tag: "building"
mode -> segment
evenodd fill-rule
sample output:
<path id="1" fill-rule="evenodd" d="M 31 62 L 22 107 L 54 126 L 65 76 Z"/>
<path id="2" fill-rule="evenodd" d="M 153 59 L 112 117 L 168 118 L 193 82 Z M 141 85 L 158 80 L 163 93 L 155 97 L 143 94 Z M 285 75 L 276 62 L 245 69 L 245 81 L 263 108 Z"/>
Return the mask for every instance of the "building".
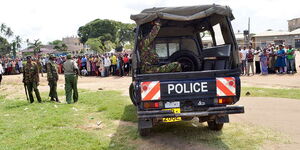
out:
<path id="1" fill-rule="evenodd" d="M 243 47 L 247 45 L 246 41 L 245 43 L 245 38 L 243 33 L 237 32 L 239 33 L 235 33 L 235 37 L 238 45 L 239 47 Z M 206 36 L 205 34 L 204 38 L 203 36 L 201 40 L 202 40 L 203 46 L 205 48 L 212 47 L 213 45 L 212 37 L 211 36 L 207 34 Z"/>
<path id="2" fill-rule="evenodd" d="M 252 42 L 255 47 L 265 48 L 266 47 L 270 44 L 280 45 L 281 44 L 286 45 L 290 45 L 295 48 L 299 49 L 300 47 L 300 28 L 290 32 L 288 31 L 274 31 L 270 30 L 260 33 L 257 34 L 252 37 Z"/>
<path id="3" fill-rule="evenodd" d="M 295 19 L 288 20 L 288 29 L 290 32 L 300 28 L 300 18 L 293 18 Z"/>
<path id="4" fill-rule="evenodd" d="M 62 39 L 63 43 L 65 43 L 67 46 L 68 47 L 68 51 L 74 54 L 79 54 L 83 49 L 84 51 L 84 45 L 80 42 L 80 38 L 72 36 L 73 37 L 67 37 Z"/>

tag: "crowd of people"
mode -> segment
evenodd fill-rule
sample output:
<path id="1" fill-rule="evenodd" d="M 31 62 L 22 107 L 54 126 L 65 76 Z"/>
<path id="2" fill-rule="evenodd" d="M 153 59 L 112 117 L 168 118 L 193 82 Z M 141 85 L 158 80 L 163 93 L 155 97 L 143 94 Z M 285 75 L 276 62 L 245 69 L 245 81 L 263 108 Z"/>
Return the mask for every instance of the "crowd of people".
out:
<path id="1" fill-rule="evenodd" d="M 128 54 L 124 53 L 120 53 L 118 54 L 93 55 L 88 55 L 74 56 L 73 59 L 77 63 L 80 70 L 81 75 L 88 76 L 99 76 L 106 77 L 110 75 L 121 76 L 128 76 L 130 72 L 131 68 L 131 58 Z M 26 62 L 24 58 L 18 58 L 14 59 L 6 57 L 2 57 L 0 60 L 1 67 L 3 68 L 3 75 L 11 75 L 23 73 L 22 72 L 23 67 Z M 40 72 L 45 73 L 46 71 L 46 65 L 49 60 L 49 57 L 45 57 L 39 56 L 41 57 L 33 57 L 33 60 L 38 64 L 40 68 Z M 63 73 L 63 64 L 66 60 L 66 56 L 58 56 L 55 61 L 58 66 L 58 73 L 61 74 Z"/>
<path id="2" fill-rule="evenodd" d="M 267 75 L 268 74 L 293 74 L 297 72 L 295 59 L 296 55 L 295 50 L 289 45 L 285 46 L 281 45 L 276 46 L 274 45 L 269 45 L 269 46 L 263 49 L 262 49 L 258 47 L 254 50 L 250 45 L 248 48 L 244 47 L 243 48 L 239 48 L 241 65 L 241 69 L 242 75 L 248 75 L 246 76 L 257 74 Z M 254 65 L 255 67 L 255 72 L 254 69 Z"/>

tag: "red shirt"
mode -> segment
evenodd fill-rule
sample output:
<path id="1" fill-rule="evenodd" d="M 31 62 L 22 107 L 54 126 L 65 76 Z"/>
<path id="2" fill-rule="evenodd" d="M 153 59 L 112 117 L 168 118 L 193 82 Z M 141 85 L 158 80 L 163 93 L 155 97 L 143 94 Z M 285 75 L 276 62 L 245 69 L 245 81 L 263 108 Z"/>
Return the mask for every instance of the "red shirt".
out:
<path id="1" fill-rule="evenodd" d="M 124 63 L 128 63 L 129 61 L 128 57 L 124 57 L 123 59 Z"/>

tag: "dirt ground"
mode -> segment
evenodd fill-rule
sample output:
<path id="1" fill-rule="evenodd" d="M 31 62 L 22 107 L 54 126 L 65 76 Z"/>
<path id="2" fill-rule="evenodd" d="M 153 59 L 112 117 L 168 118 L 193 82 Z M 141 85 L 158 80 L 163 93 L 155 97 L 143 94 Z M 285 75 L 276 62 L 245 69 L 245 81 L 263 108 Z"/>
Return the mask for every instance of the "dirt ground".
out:
<path id="1" fill-rule="evenodd" d="M 246 97 L 242 97 L 238 104 L 239 105 L 245 105 L 245 114 L 231 115 L 231 122 L 240 122 L 258 125 L 275 130 L 291 138 L 291 143 L 278 145 L 268 145 L 264 146 L 264 149 L 300 149 L 300 122 L 299 118 L 300 106 L 300 100 L 277 98 Z M 251 76 L 245 76 L 241 77 L 242 82 L 242 86 L 260 87 L 277 88 L 300 88 L 300 73 L 293 75 L 273 75 L 263 76 L 259 75 Z M 100 90 L 120 90 L 123 94 L 128 96 L 128 88 L 131 82 L 131 77 L 109 77 L 105 78 L 95 77 L 80 77 L 78 83 L 78 88 L 91 90 L 95 91 Z M 8 98 L 25 98 L 23 86 L 21 81 L 23 76 L 19 75 L 14 75 L 12 76 L 4 76 L 3 81 L 4 85 L 0 87 L 0 93 L 7 93 Z M 46 77 L 45 76 L 40 78 L 41 82 L 39 88 L 40 92 L 48 92 L 49 88 L 47 84 Z M 58 85 L 58 89 L 64 89 L 64 78 L 61 74 Z M 157 143 L 159 141 L 152 141 L 153 143 Z M 64 97 L 60 99 L 63 100 L 64 98 Z"/>

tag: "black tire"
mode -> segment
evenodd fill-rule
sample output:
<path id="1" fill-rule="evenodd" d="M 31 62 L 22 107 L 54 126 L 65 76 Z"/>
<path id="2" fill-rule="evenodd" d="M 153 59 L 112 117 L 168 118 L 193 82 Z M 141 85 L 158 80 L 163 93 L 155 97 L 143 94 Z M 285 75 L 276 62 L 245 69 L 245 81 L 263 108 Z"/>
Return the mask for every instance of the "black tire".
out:
<path id="1" fill-rule="evenodd" d="M 136 99 L 136 97 L 133 84 L 132 82 L 129 88 L 129 92 L 130 98 L 132 102 L 133 105 L 137 106 Z"/>
<path id="2" fill-rule="evenodd" d="M 208 127 L 210 130 L 218 131 L 222 130 L 224 123 L 218 124 L 214 121 L 207 121 Z"/>
<path id="3" fill-rule="evenodd" d="M 183 72 L 194 71 L 200 70 L 202 65 L 201 66 L 201 62 L 199 58 L 197 58 L 196 54 L 194 52 L 187 50 L 180 50 L 182 51 L 178 51 L 171 55 L 170 58 L 171 62 L 179 62 L 182 66 L 182 70 Z"/>
<path id="4" fill-rule="evenodd" d="M 151 128 L 141 128 L 143 129 L 139 129 L 139 134 L 141 137 L 145 137 L 150 135 L 151 131 Z"/>

